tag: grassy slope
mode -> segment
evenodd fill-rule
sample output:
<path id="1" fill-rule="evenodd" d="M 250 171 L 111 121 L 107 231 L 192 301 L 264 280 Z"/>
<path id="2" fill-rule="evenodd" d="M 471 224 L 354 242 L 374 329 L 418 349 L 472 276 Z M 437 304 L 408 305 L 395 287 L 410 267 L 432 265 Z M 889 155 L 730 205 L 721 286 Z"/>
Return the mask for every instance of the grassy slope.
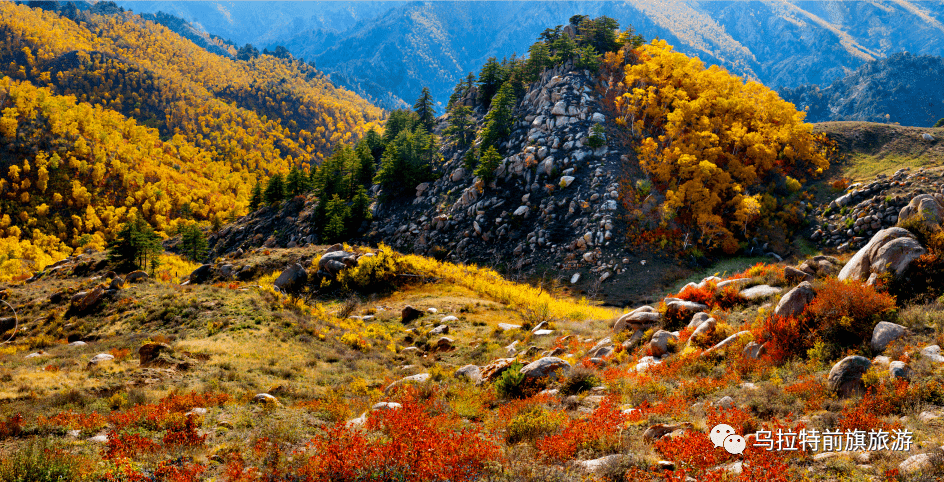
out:
<path id="1" fill-rule="evenodd" d="M 831 169 L 830 176 L 850 178 L 855 181 L 871 178 L 878 174 L 891 174 L 903 167 L 936 167 L 944 165 L 944 128 L 924 128 L 864 122 L 827 122 L 814 125 L 817 131 L 825 132 L 838 141 L 841 150 L 849 155 L 846 162 Z M 933 143 L 922 139 L 922 133 L 930 133 L 937 139 Z"/>

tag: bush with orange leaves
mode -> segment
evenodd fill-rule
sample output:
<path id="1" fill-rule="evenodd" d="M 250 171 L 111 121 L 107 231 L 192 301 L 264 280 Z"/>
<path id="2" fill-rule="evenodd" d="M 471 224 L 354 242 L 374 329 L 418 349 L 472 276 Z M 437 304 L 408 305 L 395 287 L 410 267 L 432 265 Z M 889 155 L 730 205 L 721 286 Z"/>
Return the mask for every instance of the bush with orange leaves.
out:
<path id="1" fill-rule="evenodd" d="M 622 425 L 628 420 L 628 416 L 622 413 L 611 398 L 607 397 L 601 402 L 600 406 L 587 417 L 571 420 L 559 433 L 545 437 L 537 441 L 536 446 L 546 460 L 561 463 L 573 459 L 580 451 L 588 450 L 598 454 L 616 451 L 619 447 Z"/>
<path id="2" fill-rule="evenodd" d="M 738 288 L 734 286 L 729 286 L 719 289 L 716 282 L 707 282 L 703 287 L 687 285 L 682 291 L 674 296 L 680 299 L 704 304 L 711 308 L 728 309 L 743 301 L 739 294 Z"/>
<path id="3" fill-rule="evenodd" d="M 857 346 L 864 340 L 871 335 L 878 318 L 894 309 L 896 305 L 895 297 L 877 290 L 873 287 L 854 281 L 840 281 L 834 278 L 825 280 L 816 287 L 816 296 L 807 308 L 807 314 L 818 338 L 843 348 Z"/>
<path id="4" fill-rule="evenodd" d="M 310 443 L 304 463 L 294 472 L 301 480 L 334 482 L 368 480 L 428 481 L 433 480 L 473 480 L 488 471 L 490 464 L 501 462 L 502 454 L 499 445 L 486 434 L 475 428 L 458 428 L 459 422 L 455 414 L 433 414 L 426 409 L 423 401 L 413 398 L 404 400 L 401 408 L 371 413 L 364 430 L 350 428 L 341 423 L 335 425 Z"/>

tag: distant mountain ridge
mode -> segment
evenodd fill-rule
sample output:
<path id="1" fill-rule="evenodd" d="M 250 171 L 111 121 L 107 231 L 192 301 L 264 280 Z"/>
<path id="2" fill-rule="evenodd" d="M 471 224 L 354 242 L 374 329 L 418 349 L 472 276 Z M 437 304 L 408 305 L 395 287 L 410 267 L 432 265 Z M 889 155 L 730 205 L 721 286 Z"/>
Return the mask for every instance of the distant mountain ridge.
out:
<path id="1" fill-rule="evenodd" d="M 683 52 L 774 88 L 829 84 L 867 62 L 905 51 L 918 55 L 944 55 L 944 4 L 937 2 L 844 2 L 810 1 L 749 2 L 721 1 L 693 2 L 674 0 L 656 3 L 640 1 L 480 2 L 326 2 L 277 2 L 265 9 L 256 2 L 118 2 L 138 12 L 163 10 L 198 24 L 209 32 L 238 42 L 249 41 L 261 48 L 282 45 L 332 76 L 332 80 L 389 109 L 413 103 L 422 86 L 429 86 L 437 101 L 444 103 L 456 82 L 470 71 L 477 72 L 490 56 L 501 57 L 524 54 L 531 41 L 549 25 L 564 25 L 572 15 L 609 16 L 634 29 L 648 39 L 663 38 Z"/>
<path id="2" fill-rule="evenodd" d="M 855 71 L 824 88 L 814 85 L 801 86 L 794 89 L 785 88 L 781 90 L 782 97 L 796 105 L 798 109 L 808 109 L 807 122 L 845 121 L 896 122 L 903 125 L 930 127 L 939 119 L 944 118 L 944 58 L 926 55 L 918 56 L 906 53 L 899 53 L 886 58 L 865 64 Z"/>

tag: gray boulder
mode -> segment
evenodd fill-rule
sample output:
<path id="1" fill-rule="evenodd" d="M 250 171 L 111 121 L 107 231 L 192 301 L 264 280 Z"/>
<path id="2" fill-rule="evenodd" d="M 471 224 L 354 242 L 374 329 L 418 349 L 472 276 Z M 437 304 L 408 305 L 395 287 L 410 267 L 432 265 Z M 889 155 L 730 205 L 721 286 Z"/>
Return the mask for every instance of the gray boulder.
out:
<path id="1" fill-rule="evenodd" d="M 849 356 L 834 365 L 827 376 L 827 386 L 842 397 L 846 397 L 860 393 L 865 389 L 861 379 L 864 374 L 871 366 L 870 360 L 861 356 Z"/>
<path id="2" fill-rule="evenodd" d="M 867 281 L 873 283 L 878 275 L 891 271 L 896 275 L 900 275 L 912 261 L 925 253 L 924 249 L 908 230 L 898 227 L 892 227 L 880 231 L 873 236 L 870 241 L 849 260 L 839 273 L 838 279 L 842 281 L 849 280 Z"/>
<path id="3" fill-rule="evenodd" d="M 200 284 L 206 282 L 210 278 L 212 266 L 211 264 L 204 264 L 196 269 L 190 274 L 189 279 L 190 284 Z"/>
<path id="4" fill-rule="evenodd" d="M 526 376 L 526 378 L 541 379 L 549 378 L 554 379 L 561 375 L 568 373 L 572 367 L 568 362 L 556 357 L 543 357 L 521 368 L 520 373 Z"/>
<path id="5" fill-rule="evenodd" d="M 338 251 L 332 251 L 322 255 L 319 261 L 319 270 L 333 277 L 346 268 L 354 266 L 357 262 L 355 254 L 340 250 Z"/>
<path id="6" fill-rule="evenodd" d="M 742 298 L 753 301 L 771 297 L 782 292 L 782 288 L 774 287 L 767 285 L 758 285 L 741 291 L 738 293 Z"/>
<path id="7" fill-rule="evenodd" d="M 898 224 L 901 225 L 907 221 L 914 218 L 918 219 L 924 224 L 930 227 L 935 227 L 939 226 L 944 215 L 944 197 L 940 194 L 923 194 L 913 197 L 907 206 L 901 208 L 898 219 Z"/>
<path id="8" fill-rule="evenodd" d="M 613 327 L 614 334 L 629 329 L 634 330 L 655 325 L 661 320 L 661 314 L 650 306 L 643 306 L 621 316 L 616 322 Z"/>
<path id="9" fill-rule="evenodd" d="M 278 278 L 274 281 L 274 285 L 281 291 L 285 293 L 291 293 L 299 291 L 307 283 L 308 273 L 306 269 L 299 263 L 294 263 L 282 272 Z"/>
<path id="10" fill-rule="evenodd" d="M 871 346 L 873 350 L 880 353 L 884 351 L 887 346 L 893 341 L 903 336 L 907 333 L 907 328 L 901 325 L 883 321 L 881 321 L 874 327 L 871 342 Z"/>
<path id="11" fill-rule="evenodd" d="M 398 389 L 408 385 L 426 383 L 431 379 L 431 375 L 428 372 L 405 377 L 390 384 L 384 389 L 384 393 L 388 394 Z"/>
<path id="12" fill-rule="evenodd" d="M 708 306 L 706 305 L 694 302 L 681 300 L 666 301 L 666 316 L 670 318 L 681 317 L 692 317 L 695 313 L 708 310 Z"/>
<path id="13" fill-rule="evenodd" d="M 479 366 L 470 364 L 462 367 L 458 369 L 454 372 L 454 377 L 461 379 L 466 379 L 474 383 L 478 383 L 482 380 L 481 369 Z"/>
<path id="14" fill-rule="evenodd" d="M 811 283 L 804 281 L 782 297 L 774 311 L 775 315 L 786 317 L 796 316 L 802 313 L 810 302 L 815 298 L 816 294 Z"/>
<path id="15" fill-rule="evenodd" d="M 664 330 L 660 330 L 654 333 L 650 341 L 650 351 L 652 356 L 656 357 L 660 357 L 670 352 L 670 343 L 677 342 L 679 338 L 674 334 Z"/>

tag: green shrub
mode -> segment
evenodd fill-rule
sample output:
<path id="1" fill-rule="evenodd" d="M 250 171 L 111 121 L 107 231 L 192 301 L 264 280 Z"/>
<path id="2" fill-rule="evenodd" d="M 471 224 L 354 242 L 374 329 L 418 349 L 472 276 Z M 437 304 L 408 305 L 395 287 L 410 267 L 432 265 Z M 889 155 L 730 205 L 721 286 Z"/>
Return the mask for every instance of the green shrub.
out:
<path id="1" fill-rule="evenodd" d="M 500 377 L 496 380 L 495 385 L 496 391 L 499 396 L 506 398 L 525 398 L 525 375 L 519 372 L 524 365 L 520 363 L 516 362 L 504 371 Z"/>

